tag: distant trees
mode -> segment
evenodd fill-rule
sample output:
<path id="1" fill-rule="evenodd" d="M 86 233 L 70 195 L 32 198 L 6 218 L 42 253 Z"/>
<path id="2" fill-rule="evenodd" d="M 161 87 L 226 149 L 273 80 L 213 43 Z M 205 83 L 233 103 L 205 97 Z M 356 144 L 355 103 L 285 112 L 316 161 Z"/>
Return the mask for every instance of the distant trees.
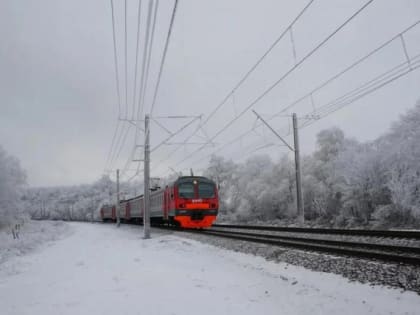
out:
<path id="1" fill-rule="evenodd" d="M 0 146 L 0 226 L 9 223 L 20 214 L 19 211 L 19 204 L 20 194 L 26 182 L 26 175 L 23 169 L 21 168 L 19 160 L 15 157 L 10 155 Z"/>
<path id="2" fill-rule="evenodd" d="M 32 218 L 41 219 L 69 220 L 88 221 L 98 218 L 99 208 L 103 203 L 115 203 L 115 184 L 108 176 L 104 176 L 90 185 L 84 185 L 57 187 L 50 187 L 28 188 L 24 193 L 22 200 L 22 204 L 29 213 Z"/>

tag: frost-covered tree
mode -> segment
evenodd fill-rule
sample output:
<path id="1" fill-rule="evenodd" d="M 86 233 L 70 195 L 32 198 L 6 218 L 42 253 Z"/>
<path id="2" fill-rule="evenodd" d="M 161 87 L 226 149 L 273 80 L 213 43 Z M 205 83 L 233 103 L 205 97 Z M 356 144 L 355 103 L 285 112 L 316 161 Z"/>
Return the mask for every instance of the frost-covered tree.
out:
<path id="1" fill-rule="evenodd" d="M 239 204 L 239 193 L 238 188 L 236 183 L 237 175 L 236 177 L 237 166 L 234 162 L 230 160 L 226 160 L 222 157 L 217 156 L 213 154 L 210 159 L 208 167 L 204 173 L 204 175 L 214 180 L 219 188 L 220 208 L 220 213 L 222 216 L 227 214 L 229 212 L 234 212 L 238 208 Z"/>
<path id="2" fill-rule="evenodd" d="M 350 225 L 363 224 L 368 224 L 372 217 L 373 212 L 379 207 L 390 203 L 390 193 L 387 184 L 387 172 L 382 159 L 383 157 L 379 147 L 376 143 L 371 143 L 361 144 L 355 141 L 347 141 L 344 150 L 340 152 L 335 165 L 338 179 L 339 177 L 338 186 L 342 194 L 342 210 L 337 220 L 342 224 Z"/>
<path id="3" fill-rule="evenodd" d="M 21 191 L 26 182 L 26 175 L 24 171 L 21 167 L 18 159 L 10 155 L 0 146 L 0 226 L 9 222 L 19 215 L 18 212 L 19 209 L 18 204 Z"/>
<path id="4" fill-rule="evenodd" d="M 273 163 L 268 156 L 259 155 L 251 158 L 238 168 L 238 188 L 241 198 L 241 202 L 240 215 L 244 216 L 248 216 L 256 218 L 263 218 L 269 216 L 273 208 L 274 204 L 272 189 L 269 178 L 272 174 L 274 169 Z"/>
<path id="5" fill-rule="evenodd" d="M 378 140 L 381 146 L 382 152 L 385 157 L 384 162 L 388 171 L 388 179 L 387 186 L 391 192 L 392 206 L 380 209 L 377 218 L 388 217 L 402 224 L 410 225 L 415 221 L 420 222 L 420 118 L 420 101 L 416 106 L 401 117 L 392 127 L 390 132 Z"/>
<path id="6" fill-rule="evenodd" d="M 250 158 L 242 164 L 236 164 L 232 161 L 228 161 L 220 157 L 212 156 L 209 167 L 204 175 L 216 180 L 220 188 L 220 209 L 221 219 L 233 220 L 250 220 L 254 219 L 265 220 L 288 217 L 296 214 L 294 203 L 295 203 L 294 192 L 295 187 L 294 174 L 291 168 L 291 162 L 287 156 L 281 159 L 278 163 L 274 163 L 267 155 L 261 155 Z"/>
<path id="7" fill-rule="evenodd" d="M 271 216 L 279 219 L 283 218 L 294 217 L 297 215 L 296 206 L 296 185 L 294 163 L 290 159 L 288 155 L 284 155 L 274 166 L 273 170 L 268 179 L 271 188 L 271 192 L 273 203 L 273 212 Z"/>
<path id="8" fill-rule="evenodd" d="M 311 157 L 306 157 L 303 162 L 303 183 L 305 210 L 309 218 L 321 218 L 329 222 L 337 216 L 340 210 L 342 201 L 342 194 L 339 188 L 338 182 L 339 180 L 336 173 L 336 164 L 339 154 L 344 150 L 346 143 L 343 131 L 336 127 L 319 132 L 317 136 L 317 149 Z"/>

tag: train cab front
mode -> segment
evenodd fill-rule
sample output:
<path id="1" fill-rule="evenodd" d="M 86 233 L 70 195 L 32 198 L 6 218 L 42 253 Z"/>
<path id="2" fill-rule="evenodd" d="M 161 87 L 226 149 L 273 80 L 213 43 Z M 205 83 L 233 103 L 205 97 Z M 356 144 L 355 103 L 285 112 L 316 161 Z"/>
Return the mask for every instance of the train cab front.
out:
<path id="1" fill-rule="evenodd" d="M 176 181 L 174 189 L 176 197 L 175 199 L 176 205 L 174 218 L 181 227 L 186 228 L 203 228 L 210 227 L 216 219 L 219 205 L 217 188 L 214 182 L 204 177 L 189 176 L 187 177 L 181 177 Z"/>

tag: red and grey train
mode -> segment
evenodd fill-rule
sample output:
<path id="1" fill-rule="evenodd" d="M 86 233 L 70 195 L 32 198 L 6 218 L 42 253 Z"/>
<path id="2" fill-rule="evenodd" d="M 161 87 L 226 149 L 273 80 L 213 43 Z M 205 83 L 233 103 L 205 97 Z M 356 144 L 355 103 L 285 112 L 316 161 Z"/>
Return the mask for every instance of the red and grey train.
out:
<path id="1" fill-rule="evenodd" d="M 151 191 L 150 198 L 150 217 L 152 223 L 166 223 L 186 228 L 203 228 L 210 227 L 216 219 L 219 205 L 218 192 L 216 184 L 211 180 L 207 178 L 199 176 L 182 176 L 171 184 L 162 189 Z M 140 221 L 143 219 L 144 203 L 144 196 L 141 195 L 130 199 L 121 201 L 119 209 L 119 216 L 122 221 Z M 103 221 L 115 221 L 117 216 L 115 205 L 110 205 L 101 207 L 100 216 Z"/>

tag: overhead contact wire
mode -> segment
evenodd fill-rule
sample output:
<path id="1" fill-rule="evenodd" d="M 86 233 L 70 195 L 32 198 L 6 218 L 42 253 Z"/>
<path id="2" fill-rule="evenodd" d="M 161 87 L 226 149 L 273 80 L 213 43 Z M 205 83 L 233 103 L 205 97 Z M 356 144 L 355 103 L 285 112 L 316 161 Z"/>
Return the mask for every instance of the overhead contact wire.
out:
<path id="1" fill-rule="evenodd" d="M 188 142 L 210 119 L 226 102 L 233 94 L 248 78 L 276 46 L 284 37 L 287 33 L 296 23 L 308 9 L 312 4 L 315 0 L 310 0 L 305 6 L 293 20 L 288 26 L 276 39 L 264 53 L 256 62 L 238 82 L 234 87 L 216 107 L 209 115 L 203 123 L 198 126 L 192 134 L 185 139 L 184 143 Z M 152 104 L 152 108 L 151 113 L 153 113 L 154 105 L 156 101 L 157 92 L 159 87 L 160 80 L 164 59 L 166 55 L 166 46 L 165 51 L 163 58 L 162 57 L 161 69 L 159 73 L 158 83 L 156 87 Z M 175 15 L 177 3 L 178 1 L 176 0 L 175 3 L 171 20 L 171 27 L 169 27 L 167 44 L 168 44 L 172 28 L 172 26 Z M 158 162 L 158 166 L 159 165 L 179 150 L 182 146 L 178 146 L 167 156 L 169 157 L 163 159 Z"/>
<path id="2" fill-rule="evenodd" d="M 177 165 L 184 162 L 190 158 L 195 154 L 199 152 L 209 143 L 226 130 L 236 121 L 246 113 L 249 109 L 255 105 L 275 88 L 279 84 L 285 80 L 293 71 L 299 67 L 317 51 L 323 46 L 332 38 L 351 21 L 372 3 L 375 0 L 369 0 L 360 8 L 347 19 L 337 28 L 316 46 L 298 62 L 290 69 L 276 81 L 271 85 L 261 94 L 234 118 L 220 130 L 205 144 L 196 150 L 187 157 L 181 161 L 176 164 Z"/>
<path id="3" fill-rule="evenodd" d="M 169 44 L 175 19 L 178 2 L 178 0 L 175 0 L 174 6 L 172 12 L 171 20 L 166 39 L 164 50 L 161 61 L 157 80 L 154 92 L 153 97 L 150 113 L 150 115 L 153 115 L 153 113 L 160 85 L 161 79 L 162 74 L 165 62 Z"/>
<path id="4" fill-rule="evenodd" d="M 142 102 L 141 108 L 145 107 L 144 103 L 147 90 L 149 74 L 149 72 L 153 47 L 154 38 L 155 30 L 157 15 L 159 4 L 159 0 L 156 0 L 153 17 L 152 28 L 148 53 L 147 60 L 145 78 L 144 93 L 143 93 L 141 102 Z"/>
<path id="5" fill-rule="evenodd" d="M 119 118 L 121 118 L 121 104 L 120 89 L 119 74 L 118 67 L 117 48 L 116 42 L 115 25 L 114 11 L 113 0 L 110 0 L 111 4 L 112 18 L 113 41 L 114 53 L 114 58 L 116 82 L 116 87 L 118 100 L 119 112 Z"/>

